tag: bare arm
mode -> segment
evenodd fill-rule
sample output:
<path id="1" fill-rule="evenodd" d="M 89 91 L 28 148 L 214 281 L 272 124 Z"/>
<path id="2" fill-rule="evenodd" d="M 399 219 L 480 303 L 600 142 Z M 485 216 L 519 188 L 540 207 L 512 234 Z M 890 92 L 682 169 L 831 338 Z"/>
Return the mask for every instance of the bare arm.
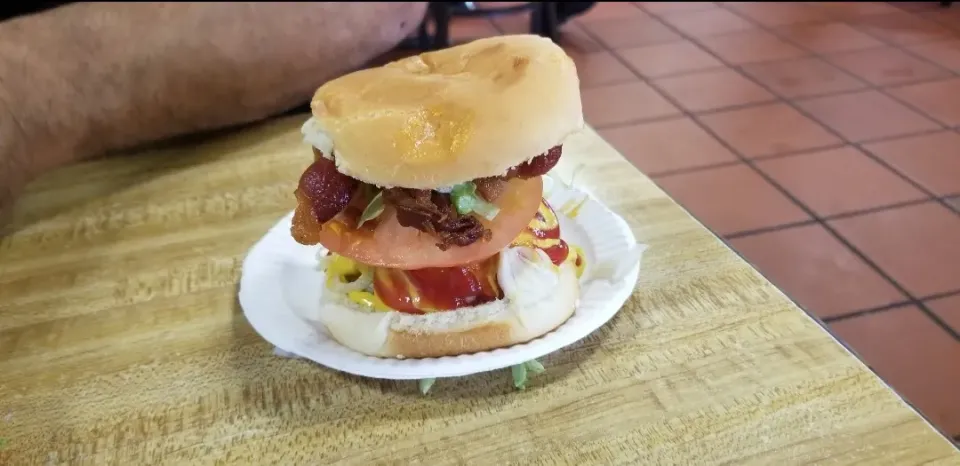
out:
<path id="1" fill-rule="evenodd" d="M 420 24 L 426 3 L 80 3 L 0 24 L 0 206 L 26 180 L 45 170 L 108 151 L 181 134 L 224 127 L 264 118 L 305 102 L 321 83 L 358 67 L 395 46 Z"/>

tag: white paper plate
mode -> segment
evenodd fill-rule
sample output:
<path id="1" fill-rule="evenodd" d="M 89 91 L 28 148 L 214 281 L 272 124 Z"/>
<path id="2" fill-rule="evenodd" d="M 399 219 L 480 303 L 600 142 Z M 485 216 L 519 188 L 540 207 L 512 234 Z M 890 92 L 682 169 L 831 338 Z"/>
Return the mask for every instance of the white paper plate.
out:
<path id="1" fill-rule="evenodd" d="M 250 251 L 244 262 L 240 283 L 239 300 L 247 319 L 259 334 L 278 349 L 278 354 L 297 355 L 333 369 L 365 377 L 401 380 L 461 376 L 504 368 L 549 354 L 582 339 L 611 319 L 630 296 L 636 284 L 645 245 L 638 244 L 625 221 L 584 192 L 568 187 L 544 176 L 545 197 L 555 210 L 560 220 L 562 237 L 569 243 L 581 246 L 588 262 L 581 280 L 581 299 L 573 316 L 555 330 L 533 341 L 495 350 L 453 357 L 413 359 L 394 359 L 370 357 L 344 347 L 329 336 L 322 324 L 309 317 L 317 315 L 325 276 L 318 268 L 317 253 L 323 250 L 318 246 L 310 247 L 299 244 L 290 235 L 292 213 L 288 214 L 265 235 Z"/>

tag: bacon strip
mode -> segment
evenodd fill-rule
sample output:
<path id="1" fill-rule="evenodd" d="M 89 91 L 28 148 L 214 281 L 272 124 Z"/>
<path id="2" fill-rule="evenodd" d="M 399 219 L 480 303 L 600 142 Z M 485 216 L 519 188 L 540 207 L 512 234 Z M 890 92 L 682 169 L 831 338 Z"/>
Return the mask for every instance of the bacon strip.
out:
<path id="1" fill-rule="evenodd" d="M 384 202 L 397 208 L 397 221 L 404 227 L 411 227 L 433 235 L 439 240 L 438 247 L 444 251 L 453 246 L 467 246 L 477 241 L 490 238 L 491 232 L 483 226 L 477 218 L 471 215 L 460 216 L 451 204 L 450 196 L 435 191 L 398 188 L 384 189 Z M 308 200 L 313 215 L 320 224 L 326 223 L 346 209 L 358 191 L 360 182 L 339 172 L 334 162 L 314 148 L 315 160 L 300 177 L 297 193 Z M 557 145 L 547 152 L 509 170 L 505 176 L 482 178 L 474 181 L 479 195 L 489 202 L 495 201 L 502 194 L 506 181 L 515 177 L 526 179 L 545 174 L 557 164 L 562 154 L 562 146 Z"/>
<path id="2" fill-rule="evenodd" d="M 495 201 L 502 193 L 503 187 L 507 180 L 516 177 L 525 179 L 546 174 L 550 170 L 559 162 L 562 154 L 562 146 L 559 145 L 552 148 L 546 153 L 540 155 L 520 165 L 509 170 L 505 176 L 481 178 L 474 181 L 479 195 L 489 202 Z"/>
<path id="3" fill-rule="evenodd" d="M 440 241 L 437 245 L 441 250 L 446 250 L 451 246 L 466 246 L 482 239 L 489 239 L 492 233 L 482 225 L 477 218 L 470 216 L 462 216 L 457 213 L 450 200 L 449 195 L 433 191 L 398 188 L 384 189 L 383 196 L 385 204 L 392 205 L 396 209 L 398 222 L 401 226 L 414 228 L 433 235 Z"/>
<path id="4" fill-rule="evenodd" d="M 299 180 L 298 189 L 310 202 L 314 215 L 321 224 L 330 220 L 347 207 L 356 192 L 359 185 L 359 181 L 343 174 L 338 171 L 333 161 L 323 157 L 317 157 L 314 163 L 307 168 Z"/>
<path id="5" fill-rule="evenodd" d="M 520 165 L 508 171 L 506 178 L 511 178 L 515 176 L 524 179 L 544 175 L 558 163 L 562 154 L 562 146 L 558 145 L 553 147 L 547 152 L 536 157 L 531 160 Z"/>
<path id="6" fill-rule="evenodd" d="M 488 177 L 486 178 L 481 178 L 474 181 L 477 188 L 477 192 L 481 197 L 489 202 L 495 201 L 502 193 L 507 181 L 504 177 Z"/>

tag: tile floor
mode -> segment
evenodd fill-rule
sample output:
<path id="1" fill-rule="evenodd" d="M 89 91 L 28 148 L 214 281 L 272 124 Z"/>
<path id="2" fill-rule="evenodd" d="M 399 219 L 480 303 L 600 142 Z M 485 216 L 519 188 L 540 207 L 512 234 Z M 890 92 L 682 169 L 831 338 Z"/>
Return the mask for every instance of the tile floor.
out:
<path id="1" fill-rule="evenodd" d="M 603 2 L 564 27 L 562 43 L 578 65 L 586 118 L 609 142 L 806 309 L 822 319 L 884 378 L 946 433 L 960 440 L 960 103 L 960 4 L 945 10 L 935 2 L 904 3 Z M 452 32 L 455 41 L 527 30 L 527 18 L 520 16 L 455 21 Z"/>

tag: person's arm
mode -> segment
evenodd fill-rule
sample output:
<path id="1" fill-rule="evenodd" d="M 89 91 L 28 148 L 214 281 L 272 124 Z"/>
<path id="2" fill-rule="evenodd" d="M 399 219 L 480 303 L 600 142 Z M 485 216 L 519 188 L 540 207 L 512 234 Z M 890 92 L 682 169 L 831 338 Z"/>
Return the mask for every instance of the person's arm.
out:
<path id="1" fill-rule="evenodd" d="M 417 28 L 424 15 L 426 3 L 189 3 L 80 3 L 0 23 L 0 204 L 6 191 L 14 190 L 21 182 L 53 167 L 109 151 L 182 134 L 214 129 L 261 119 L 308 101 L 314 90 L 323 82 L 357 68 L 390 49 Z"/>

